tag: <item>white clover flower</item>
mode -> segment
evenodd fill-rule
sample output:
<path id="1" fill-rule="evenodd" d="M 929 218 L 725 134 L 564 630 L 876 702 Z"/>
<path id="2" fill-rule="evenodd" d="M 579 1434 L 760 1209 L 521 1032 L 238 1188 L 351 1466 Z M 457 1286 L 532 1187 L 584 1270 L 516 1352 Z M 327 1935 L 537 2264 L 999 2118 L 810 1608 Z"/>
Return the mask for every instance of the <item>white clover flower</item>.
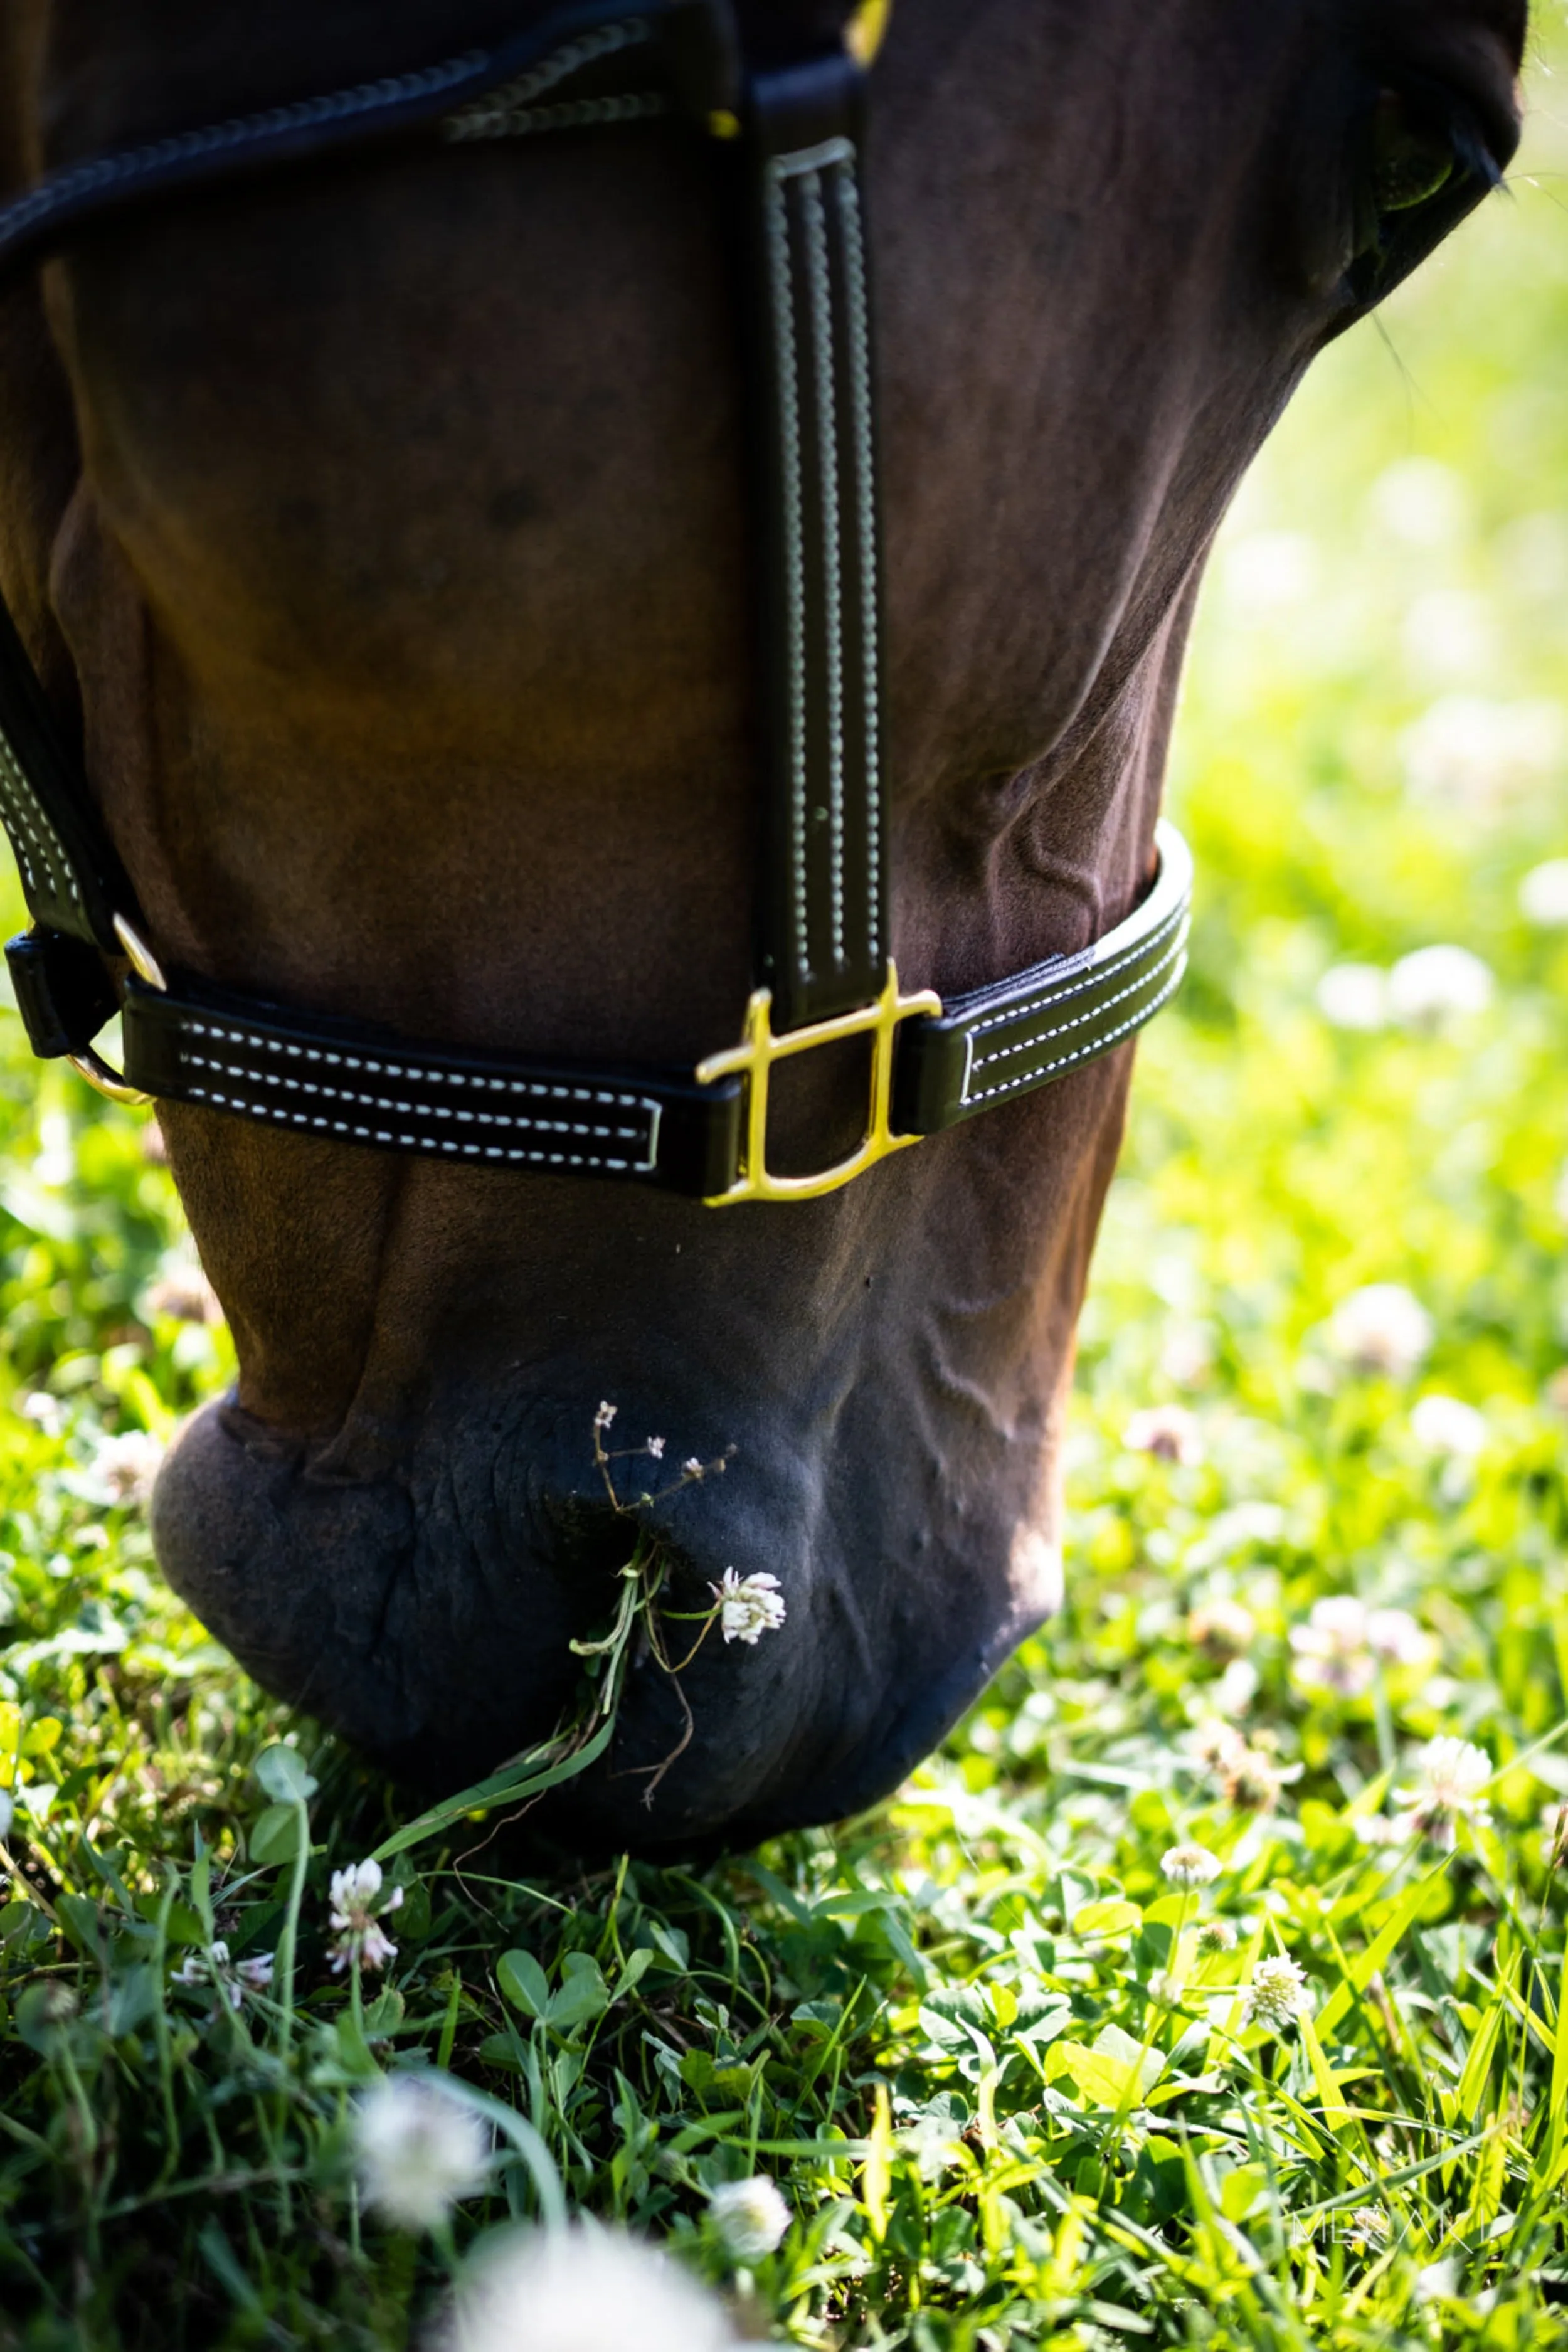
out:
<path id="1" fill-rule="evenodd" d="M 247 1958 L 237 1964 L 231 1962 L 228 1945 L 225 1939 L 217 1939 L 205 1948 L 188 1951 L 181 1967 L 174 1971 L 173 1981 L 194 1988 L 211 1989 L 219 1992 L 235 2012 L 240 2011 L 246 1991 L 264 1990 L 272 1982 L 274 1957 L 271 1953 Z"/>
<path id="2" fill-rule="evenodd" d="M 1243 2012 L 1247 2022 L 1258 2022 L 1277 2028 L 1285 2026 L 1310 2006 L 1305 1974 L 1295 1960 L 1280 1955 L 1258 1960 L 1250 1982 L 1243 1990 Z"/>
<path id="3" fill-rule="evenodd" d="M 1344 1031 L 1373 1033 L 1385 1027 L 1388 1018 L 1387 981 L 1381 967 L 1363 962 L 1349 961 L 1330 967 L 1321 976 L 1316 988 L 1316 1001 L 1322 1017 L 1332 1026 Z"/>
<path id="4" fill-rule="evenodd" d="M 1472 1460 L 1484 1449 L 1489 1436 L 1485 1418 L 1473 1407 L 1454 1397 L 1437 1392 L 1423 1396 L 1412 1410 L 1410 1419 L 1412 1433 L 1425 1449 L 1451 1459 Z"/>
<path id="5" fill-rule="evenodd" d="M 1217 1775 L 1225 1800 L 1237 1811 L 1269 1814 L 1277 1809 L 1286 1780 L 1268 1755 L 1241 1739 L 1225 1760 Z"/>
<path id="6" fill-rule="evenodd" d="M 1233 1718 L 1245 1714 L 1257 1696 L 1260 1682 L 1259 1671 L 1247 1658 L 1232 1658 L 1211 1690 L 1213 1704 L 1225 1717 Z"/>
<path id="7" fill-rule="evenodd" d="M 63 1433 L 66 1418 L 65 1408 L 61 1400 L 45 1391 L 35 1391 L 25 1396 L 19 1408 L 21 1416 L 30 1421 L 48 1438 L 57 1438 Z"/>
<path id="8" fill-rule="evenodd" d="M 1367 1612 L 1366 1637 L 1369 1649 L 1381 1663 L 1398 1665 L 1416 1664 L 1426 1658 L 1432 1646 L 1429 1638 L 1411 1613 L 1400 1608 L 1380 1608 Z"/>
<path id="9" fill-rule="evenodd" d="M 1289 1636 L 1299 1680 L 1306 1686 L 1325 1689 L 1344 1697 L 1355 1697 L 1370 1686 L 1374 1675 L 1374 1663 L 1368 1639 L 1368 1613 L 1363 1602 L 1351 1594 L 1323 1597 L 1313 1604 L 1307 1625 L 1292 1626 Z"/>
<path id="10" fill-rule="evenodd" d="M 1409 1378 L 1430 1350 L 1435 1329 L 1426 1310 L 1406 1287 L 1390 1282 L 1362 1286 L 1341 1302 L 1330 1320 L 1329 1338 L 1335 1353 L 1355 1370 L 1398 1379 Z"/>
<path id="11" fill-rule="evenodd" d="M 1420 1834 L 1450 1850 L 1455 1843 L 1455 1825 L 1460 1818 L 1484 1823 L 1490 1816 L 1481 1794 L 1494 1775 L 1491 1760 L 1486 1751 L 1457 1736 L 1444 1734 L 1429 1741 L 1416 1757 L 1417 1788 L 1395 1790 L 1395 1801 L 1407 1809 L 1397 1818 L 1405 1835 Z"/>
<path id="12" fill-rule="evenodd" d="M 90 1467 L 106 1499 L 116 1504 L 146 1503 L 166 1448 L 147 1431 L 131 1430 L 100 1440 Z"/>
<path id="13" fill-rule="evenodd" d="M 1203 1460 L 1203 1449 L 1197 1419 L 1187 1408 L 1171 1402 L 1146 1408 L 1134 1413 L 1123 1432 L 1122 1444 L 1129 1450 L 1146 1453 L 1161 1460 L 1193 1467 Z"/>
<path id="14" fill-rule="evenodd" d="M 1283 1773 L 1262 1747 L 1253 1748 L 1245 1735 L 1216 1715 L 1198 1723 L 1192 1738 L 1196 1759 L 1213 1775 L 1227 1802 L 1237 1810 L 1268 1814 L 1275 1810 L 1287 1780 L 1298 1777 L 1300 1766 Z"/>
<path id="15" fill-rule="evenodd" d="M 1223 1864 L 1212 1852 L 1196 1843 L 1183 1843 L 1167 1850 L 1162 1857 L 1161 1869 L 1166 1879 L 1175 1885 L 1187 1889 L 1206 1886 L 1221 1874 Z"/>
<path id="16" fill-rule="evenodd" d="M 437 2339 L 439 2352 L 739 2352 L 722 2308 L 672 2256 L 591 2225 L 579 2224 L 562 2233 L 518 2234 L 484 2257 L 459 2292 L 448 2331 Z"/>
<path id="17" fill-rule="evenodd" d="M 1568 857 L 1557 857 L 1540 864 L 1526 874 L 1519 886 L 1519 907 L 1526 920 L 1539 929 L 1568 928 Z"/>
<path id="18" fill-rule="evenodd" d="M 1188 1640 L 1196 1647 L 1217 1658 L 1235 1658 L 1247 1652 L 1257 1636 L 1257 1623 L 1251 1612 L 1240 1602 L 1224 1595 L 1199 1603 L 1188 1615 L 1185 1629 Z"/>
<path id="19" fill-rule="evenodd" d="M 1361 1844 L 1374 1849 L 1407 1844 L 1411 1832 L 1398 1821 L 1381 1814 L 1373 1815 L 1357 1815 L 1353 1817 L 1354 1834 Z"/>
<path id="20" fill-rule="evenodd" d="M 1215 1957 L 1235 1949 L 1237 1940 L 1236 1928 L 1231 1921 L 1221 1918 L 1204 1921 L 1196 1929 L 1195 1945 L 1200 1955 L 1206 1958 Z"/>
<path id="21" fill-rule="evenodd" d="M 399 1908 L 404 1898 L 404 1889 L 395 1885 L 383 1897 L 383 1874 L 380 1865 L 373 1857 L 332 1874 L 330 1889 L 330 1923 L 337 1934 L 331 1951 L 331 1967 L 338 1974 L 355 1960 L 365 1969 L 378 1969 L 396 1955 L 397 1948 L 387 1937 L 379 1921 Z"/>
<path id="22" fill-rule="evenodd" d="M 353 2130 L 354 2161 L 366 2205 L 402 2230 L 416 2233 L 442 2225 L 455 2202 L 479 2192 L 485 2185 L 489 2161 L 489 2132 L 479 2115 L 437 2075 L 404 2074 L 381 2080 L 355 2103 Z"/>
<path id="23" fill-rule="evenodd" d="M 710 2213 L 726 2250 L 737 2262 L 751 2263 L 771 2254 L 781 2242 L 795 2217 L 773 2180 L 765 2175 L 719 2186 L 710 2192 Z"/>
<path id="24" fill-rule="evenodd" d="M 1238 1750 L 1245 1749 L 1247 1743 L 1244 1736 L 1221 1717 L 1210 1715 L 1196 1724 L 1193 1736 L 1193 1748 L 1197 1759 L 1209 1771 L 1217 1774 L 1226 1768 Z"/>
<path id="25" fill-rule="evenodd" d="M 1416 950 L 1397 961 L 1389 975 L 1388 998 L 1393 1017 L 1404 1027 L 1426 1034 L 1438 1034 L 1484 1012 L 1491 1002 L 1495 985 L 1491 971 L 1476 954 L 1461 946 L 1444 943 Z"/>
<path id="26" fill-rule="evenodd" d="M 727 1567 L 721 1584 L 709 1586 L 721 1606 L 721 1627 L 725 1643 L 736 1640 L 753 1647 L 763 1633 L 777 1629 L 785 1621 L 786 1610 L 778 1578 L 767 1572 L 756 1572 L 742 1580 L 732 1567 Z"/>

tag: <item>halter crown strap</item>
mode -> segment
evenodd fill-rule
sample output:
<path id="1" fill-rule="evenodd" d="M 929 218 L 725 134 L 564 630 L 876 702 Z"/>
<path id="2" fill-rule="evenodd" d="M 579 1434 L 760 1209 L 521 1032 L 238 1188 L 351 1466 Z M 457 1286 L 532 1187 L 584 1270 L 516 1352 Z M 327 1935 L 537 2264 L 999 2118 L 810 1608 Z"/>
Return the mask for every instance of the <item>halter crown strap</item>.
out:
<path id="1" fill-rule="evenodd" d="M 142 940 L 146 928 L 78 761 L 64 743 L 13 624 L 0 606 L 0 818 L 16 854 L 35 929 L 6 948 L 20 1009 L 39 1055 L 69 1055 L 97 1084 L 117 1090 L 89 1042 L 120 1003 L 130 1086 L 293 1130 L 463 1162 L 596 1174 L 658 1184 L 712 1202 L 797 1198 L 837 1188 L 886 1154 L 1083 1064 L 1129 1036 L 1174 990 L 1184 966 L 1192 865 L 1178 834 L 1161 824 L 1157 878 L 1140 908 L 1098 943 L 942 1005 L 930 992 L 902 996 L 889 950 L 880 711 L 881 616 L 872 318 L 861 188 L 865 75 L 847 48 L 747 75 L 728 0 L 649 0 L 637 12 L 584 0 L 509 40 L 416 70 L 182 132 L 68 167 L 0 206 L 0 273 L 31 263 L 95 219 L 226 180 L 369 142 L 438 138 L 455 145 L 670 118 L 719 135 L 740 184 L 763 692 L 764 801 L 756 921 L 758 981 L 742 1042 L 687 1073 L 455 1052 L 162 971 Z M 865 1036 L 871 1054 L 870 1109 L 858 1151 L 813 1178 L 773 1176 L 766 1165 L 768 1085 L 777 1060 L 847 1036 Z M 116 992 L 103 961 L 125 956 L 133 969 Z M 887 16 L 874 0 L 857 17 L 858 37 Z"/>

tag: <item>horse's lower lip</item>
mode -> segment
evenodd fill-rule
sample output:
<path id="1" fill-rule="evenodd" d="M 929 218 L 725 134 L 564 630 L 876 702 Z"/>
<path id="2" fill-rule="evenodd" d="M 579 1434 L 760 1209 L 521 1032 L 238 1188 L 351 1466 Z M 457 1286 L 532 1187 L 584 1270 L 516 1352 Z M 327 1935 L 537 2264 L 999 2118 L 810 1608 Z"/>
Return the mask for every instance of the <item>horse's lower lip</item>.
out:
<path id="1" fill-rule="evenodd" d="M 745 1473 L 634 1516 L 615 1510 L 582 1466 L 581 1416 L 533 1397 L 432 1420 L 393 1476 L 357 1478 L 232 1409 L 208 1407 L 189 1424 L 167 1460 L 153 1500 L 153 1539 L 169 1581 L 265 1687 L 325 1722 L 419 1796 L 450 1794 L 552 1733 L 582 1703 L 584 1666 L 570 1643 L 605 1630 L 639 1528 L 657 1538 L 666 1556 L 665 1607 L 700 1612 L 731 1561 L 778 1574 L 787 1619 L 752 1646 L 709 1636 L 677 1685 L 647 1647 L 628 1669 L 612 1751 L 541 1807 L 538 1823 L 580 1844 L 657 1851 L 750 1837 L 860 1809 L 886 1791 L 935 1741 L 1048 1602 L 1038 1580 L 1016 1578 L 1003 1540 L 991 1559 L 947 1555 L 931 1539 L 900 1555 L 889 1532 L 910 1517 L 882 1518 L 862 1487 L 830 1506 L 821 1468 L 797 1448 L 745 1452 Z"/>

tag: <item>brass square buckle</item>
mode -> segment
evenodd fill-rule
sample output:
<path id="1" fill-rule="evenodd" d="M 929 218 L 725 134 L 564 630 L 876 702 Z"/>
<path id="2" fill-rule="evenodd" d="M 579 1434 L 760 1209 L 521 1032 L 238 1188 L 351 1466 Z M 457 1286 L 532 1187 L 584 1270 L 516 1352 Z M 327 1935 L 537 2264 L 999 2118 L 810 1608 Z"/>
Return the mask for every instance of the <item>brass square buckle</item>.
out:
<path id="1" fill-rule="evenodd" d="M 894 1055 L 899 1024 L 916 1014 L 941 1015 L 941 999 L 930 990 L 900 995 L 895 964 L 889 959 L 883 988 L 873 1003 L 775 1037 L 771 1026 L 772 991 L 759 988 L 748 1000 L 742 1044 L 707 1057 L 694 1074 L 704 1086 L 735 1074 L 745 1080 L 745 1113 L 739 1176 L 729 1189 L 707 1199 L 705 1205 L 719 1206 L 752 1200 L 784 1202 L 817 1198 L 844 1187 L 882 1159 L 922 1139 L 891 1132 L 889 1121 Z M 863 1034 L 873 1040 L 868 1118 L 862 1142 L 851 1156 L 825 1171 L 800 1176 L 775 1175 L 767 1167 L 767 1130 L 771 1075 L 774 1063 L 821 1045 Z"/>

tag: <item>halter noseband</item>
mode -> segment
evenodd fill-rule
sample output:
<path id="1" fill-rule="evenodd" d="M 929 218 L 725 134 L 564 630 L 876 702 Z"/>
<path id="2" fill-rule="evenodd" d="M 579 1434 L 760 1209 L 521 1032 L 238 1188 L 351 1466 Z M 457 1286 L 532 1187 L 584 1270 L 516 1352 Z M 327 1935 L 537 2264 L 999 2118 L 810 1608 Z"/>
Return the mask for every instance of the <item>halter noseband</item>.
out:
<path id="1" fill-rule="evenodd" d="M 750 71 L 726 0 L 647 0 L 636 16 L 605 4 L 569 6 L 491 50 L 122 151 L 58 172 L 0 208 L 0 271 L 36 260 L 80 224 L 195 186 L 370 142 L 492 140 L 663 118 L 727 145 L 746 209 L 742 293 L 748 325 L 766 761 L 755 978 L 740 1045 L 710 1055 L 689 1075 L 564 1057 L 522 1061 L 423 1045 L 160 970 L 126 875 L 7 614 L 0 604 L 0 807 L 34 925 L 5 950 L 34 1053 L 68 1058 L 100 1089 L 123 1099 L 174 1098 L 321 1137 L 461 1161 L 637 1179 L 720 1204 L 811 1197 L 839 1188 L 888 1154 L 1101 1055 L 1138 1029 L 1176 989 L 1184 969 L 1193 867 L 1184 842 L 1167 822 L 1157 827 L 1158 875 L 1137 910 L 1092 946 L 951 1000 L 901 992 L 889 947 L 880 716 L 882 609 L 876 486 L 872 323 L 859 178 L 865 73 L 849 48 Z M 776 1061 L 854 1035 L 871 1042 L 870 1102 L 862 1142 L 849 1159 L 810 1176 L 779 1176 L 767 1168 L 768 1082 Z M 125 1079 L 99 1061 L 90 1041 L 117 1009 L 122 1013 Z M 131 966 L 117 990 L 103 959 Z"/>

